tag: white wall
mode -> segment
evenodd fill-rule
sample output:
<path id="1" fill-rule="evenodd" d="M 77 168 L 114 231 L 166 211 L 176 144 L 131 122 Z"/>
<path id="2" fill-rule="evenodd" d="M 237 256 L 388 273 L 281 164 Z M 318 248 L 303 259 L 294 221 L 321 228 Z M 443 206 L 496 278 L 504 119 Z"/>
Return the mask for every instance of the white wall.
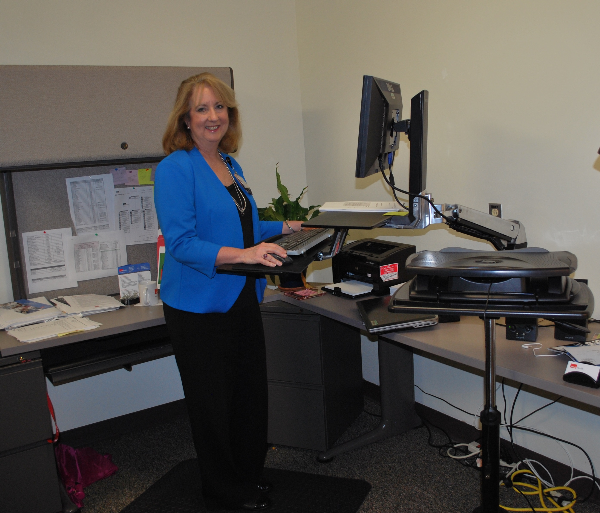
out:
<path id="1" fill-rule="evenodd" d="M 401 83 L 405 107 L 404 118 L 410 117 L 410 98 L 424 88 L 429 90 L 429 140 L 427 189 L 439 203 L 460 203 L 487 213 L 489 201 L 502 203 L 504 217 L 520 220 L 525 225 L 530 246 L 571 251 L 579 257 L 578 278 L 588 278 L 593 292 L 600 298 L 600 269 L 597 254 L 600 233 L 596 200 L 600 192 L 600 161 L 596 152 L 600 144 L 600 69 L 596 63 L 600 37 L 596 20 L 600 19 L 600 3 L 594 0 L 510 0 L 482 2 L 478 0 L 329 0 L 297 0 L 296 9 L 308 185 L 312 202 L 391 199 L 380 178 L 354 179 L 362 78 L 365 73 Z M 415 357 L 415 382 L 423 388 L 477 415 L 482 408 L 482 378 L 422 357 Z M 600 451 L 595 441 L 600 425 L 597 409 L 589 413 L 565 406 L 556 405 L 528 420 L 529 425 L 563 436 L 587 449 L 600 469 Z M 389 230 L 349 234 L 353 238 L 377 236 L 415 245 L 420 250 L 456 246 L 492 250 L 491 246 L 438 226 L 401 236 Z M 562 449 L 529 435 L 523 444 L 567 464 L 568 458 Z M 363 338 L 363 354 L 373 355 L 364 361 L 364 375 L 375 381 L 377 369 L 375 346 Z M 468 422 L 473 420 L 439 401 L 416 392 L 417 401 Z M 394 169 L 398 186 L 407 185 L 408 149 L 400 150 Z M 536 409 L 544 399 L 530 394 L 520 394 L 518 406 L 524 413 Z M 585 458 L 576 456 L 577 467 L 589 472 Z M 324 266 L 314 276 L 328 276 Z"/>
<path id="2" fill-rule="evenodd" d="M 276 195 L 275 164 L 279 161 L 279 170 L 291 193 L 299 193 L 306 183 L 294 2 L 290 0 L 218 0 L 129 0 L 125 2 L 118 0 L 3 0 L 0 4 L 0 64 L 49 65 L 230 66 L 234 71 L 235 88 L 241 111 L 243 128 L 243 145 L 238 155 L 259 206 L 265 206 Z M 49 386 L 61 429 L 65 430 L 182 398 L 181 386 L 173 357 L 135 367 L 132 373 L 117 371 L 60 387 Z M 12 300 L 12 295 L 5 243 L 0 242 L 0 303 Z M 0 223 L 0 240 L 4 242 L 3 223 Z"/>

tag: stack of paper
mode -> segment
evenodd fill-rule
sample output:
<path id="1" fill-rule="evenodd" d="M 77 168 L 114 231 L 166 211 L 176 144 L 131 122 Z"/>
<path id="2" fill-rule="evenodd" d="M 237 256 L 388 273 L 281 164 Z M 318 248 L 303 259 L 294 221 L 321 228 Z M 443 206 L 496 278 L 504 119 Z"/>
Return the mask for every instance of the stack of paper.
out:
<path id="1" fill-rule="evenodd" d="M 600 341 L 590 341 L 582 344 L 559 346 L 557 346 L 550 349 L 567 354 L 572 359 L 577 362 L 586 363 L 593 365 L 600 365 Z"/>
<path id="2" fill-rule="evenodd" d="M 116 310 L 123 306 L 119 301 L 112 297 L 103 295 L 89 294 L 84 295 L 62 296 L 51 300 L 55 306 L 67 315 L 88 315 Z"/>
<path id="3" fill-rule="evenodd" d="M 65 317 L 55 320 L 18 328 L 11 330 L 7 330 L 8 334 L 16 338 L 21 342 L 28 343 L 54 337 L 61 336 L 97 328 L 101 324 L 86 318 L 78 317 Z"/>
<path id="4" fill-rule="evenodd" d="M 322 212 L 334 211 L 351 212 L 378 212 L 385 213 L 400 210 L 400 206 L 394 201 L 348 201 L 344 202 L 326 202 L 318 209 Z"/>
<path id="5" fill-rule="evenodd" d="M 8 329 L 33 324 L 63 316 L 63 312 L 57 309 L 44 297 L 39 297 L 29 300 L 25 299 L 7 303 L 0 305 L 0 329 Z"/>
<path id="6" fill-rule="evenodd" d="M 338 283 L 328 284 L 323 286 L 322 289 L 331 293 L 345 297 L 357 298 L 366 295 L 371 294 L 373 288 L 372 284 L 368 284 L 355 280 L 348 280 Z"/>

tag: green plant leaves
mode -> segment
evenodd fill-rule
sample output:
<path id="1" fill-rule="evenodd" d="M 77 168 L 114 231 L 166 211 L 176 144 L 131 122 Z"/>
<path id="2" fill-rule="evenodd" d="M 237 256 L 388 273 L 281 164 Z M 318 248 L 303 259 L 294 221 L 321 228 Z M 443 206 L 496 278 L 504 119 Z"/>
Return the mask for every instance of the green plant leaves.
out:
<path id="1" fill-rule="evenodd" d="M 300 201 L 308 187 L 304 188 L 296 199 L 292 201 L 289 196 L 288 188 L 281 182 L 281 178 L 278 169 L 278 164 L 276 164 L 276 172 L 277 188 L 280 193 L 279 198 L 272 198 L 272 202 L 266 207 L 258 208 L 259 219 L 267 221 L 278 221 L 293 220 L 306 221 L 315 217 L 319 214 L 319 209 L 320 205 L 311 206 L 307 208 L 300 205 Z"/>

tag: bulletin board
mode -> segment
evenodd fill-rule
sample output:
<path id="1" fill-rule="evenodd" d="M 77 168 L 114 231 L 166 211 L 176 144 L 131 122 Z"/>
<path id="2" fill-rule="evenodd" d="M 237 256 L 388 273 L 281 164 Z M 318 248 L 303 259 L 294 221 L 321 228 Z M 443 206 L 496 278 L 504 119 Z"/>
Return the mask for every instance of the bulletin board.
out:
<path id="1" fill-rule="evenodd" d="M 233 87 L 232 68 L 62 66 L 0 66 L 0 189 L 14 300 L 40 296 L 51 297 L 91 293 L 111 295 L 119 292 L 117 275 L 81 281 L 74 287 L 30 293 L 24 257 L 23 233 L 69 228 L 77 235 L 69 207 L 67 184 L 69 178 L 110 174 L 114 168 L 125 168 L 129 170 L 154 169 L 163 156 L 161 142 L 168 115 L 173 105 L 178 86 L 187 77 L 207 71 L 212 73 Z M 150 263 L 152 279 L 157 278 L 157 248 L 155 242 L 126 246 L 127 264 Z M 116 184 L 115 188 L 136 187 Z"/>

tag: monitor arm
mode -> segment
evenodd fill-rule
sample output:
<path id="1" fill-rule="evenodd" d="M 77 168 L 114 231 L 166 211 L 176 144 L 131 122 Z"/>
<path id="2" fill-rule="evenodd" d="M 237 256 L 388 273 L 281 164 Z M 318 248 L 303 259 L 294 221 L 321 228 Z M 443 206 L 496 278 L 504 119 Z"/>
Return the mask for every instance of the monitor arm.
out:
<path id="1" fill-rule="evenodd" d="M 378 225 L 379 228 L 412 229 L 423 229 L 432 224 L 440 224 L 445 222 L 450 228 L 462 233 L 490 242 L 497 251 L 525 248 L 527 244 L 525 228 L 519 221 L 502 219 L 459 204 L 434 204 L 430 194 L 424 192 L 418 196 L 412 197 L 412 216 L 406 215 L 393 215 L 382 225 Z M 349 227 L 333 226 L 335 230 L 331 242 L 327 245 L 315 256 L 315 260 L 326 260 L 335 256 L 342 249 Z"/>
<path id="2" fill-rule="evenodd" d="M 392 216 L 385 227 L 401 229 L 423 229 L 432 224 L 445 223 L 452 229 L 488 241 L 498 250 L 517 249 L 527 247 L 525 228 L 519 221 L 499 218 L 459 204 L 447 204 L 433 205 L 430 194 L 422 193 L 420 197 L 414 196 L 412 203 L 413 222 L 408 216 Z"/>

